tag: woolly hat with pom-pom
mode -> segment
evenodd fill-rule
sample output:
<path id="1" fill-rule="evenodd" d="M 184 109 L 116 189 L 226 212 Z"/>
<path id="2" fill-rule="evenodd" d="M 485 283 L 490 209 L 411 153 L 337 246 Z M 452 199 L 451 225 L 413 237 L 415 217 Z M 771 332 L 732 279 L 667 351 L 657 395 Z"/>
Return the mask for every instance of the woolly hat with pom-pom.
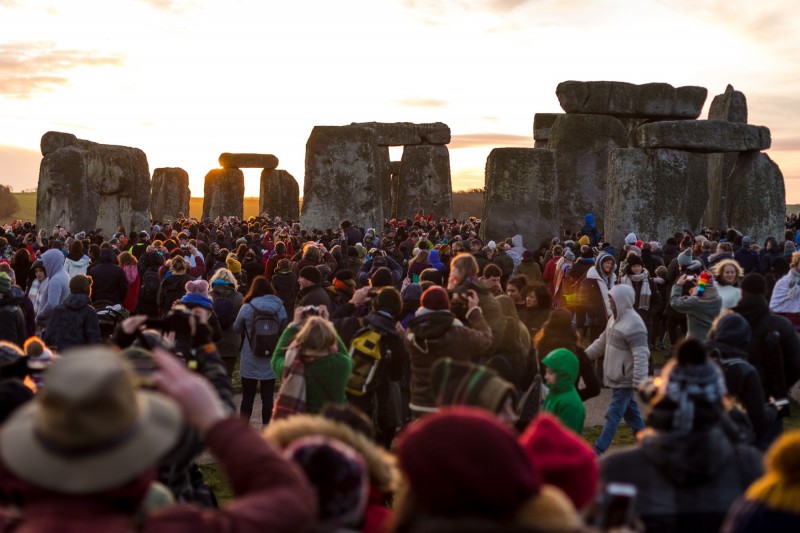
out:
<path id="1" fill-rule="evenodd" d="M 209 295 L 209 285 L 207 281 L 203 280 L 193 280 L 186 283 L 185 286 L 186 292 L 180 301 L 189 306 L 197 306 L 209 309 L 213 309 L 213 303 Z"/>

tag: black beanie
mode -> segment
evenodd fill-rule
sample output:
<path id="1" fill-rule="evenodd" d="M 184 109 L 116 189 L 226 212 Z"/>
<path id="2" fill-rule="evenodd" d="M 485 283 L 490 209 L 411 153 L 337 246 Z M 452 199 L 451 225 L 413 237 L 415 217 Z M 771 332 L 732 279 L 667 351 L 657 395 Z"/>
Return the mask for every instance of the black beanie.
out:
<path id="1" fill-rule="evenodd" d="M 401 295 L 394 287 L 387 286 L 380 289 L 372 299 L 372 307 L 375 312 L 382 311 L 388 313 L 394 318 L 400 315 L 403 306 Z"/>
<path id="2" fill-rule="evenodd" d="M 376 288 L 380 287 L 391 286 L 393 285 L 393 280 L 392 273 L 390 269 L 386 267 L 379 267 L 371 274 L 370 278 L 371 282 L 371 286 Z"/>
<path id="3" fill-rule="evenodd" d="M 741 286 L 742 291 L 750 294 L 762 296 L 766 296 L 766 283 L 765 279 L 761 274 L 753 272 L 753 273 L 748 274 L 742 279 Z"/>
<path id="4" fill-rule="evenodd" d="M 299 272 L 299 278 L 303 278 L 315 284 L 321 283 L 322 279 L 322 274 L 316 267 L 312 266 L 304 266 Z"/>

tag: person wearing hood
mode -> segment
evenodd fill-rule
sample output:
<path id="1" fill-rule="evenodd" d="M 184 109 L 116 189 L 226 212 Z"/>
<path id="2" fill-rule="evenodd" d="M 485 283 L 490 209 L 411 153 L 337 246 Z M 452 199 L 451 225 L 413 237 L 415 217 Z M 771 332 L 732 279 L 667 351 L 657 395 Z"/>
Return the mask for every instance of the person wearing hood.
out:
<path id="1" fill-rule="evenodd" d="M 762 473 L 761 454 L 754 448 L 733 442 L 724 429 L 725 418 L 723 404 L 725 386 L 721 371 L 707 357 L 702 343 L 695 339 L 687 339 L 677 348 L 677 361 L 672 361 L 665 367 L 655 395 L 651 401 L 653 408 L 648 419 L 649 429 L 638 445 L 614 452 L 601 459 L 601 478 L 604 483 L 629 483 L 639 488 L 635 503 L 636 512 L 648 532 L 704 533 L 719 530 L 730 507 Z"/>
<path id="2" fill-rule="evenodd" d="M 577 315 L 579 328 L 588 327 L 588 336 L 590 340 L 596 339 L 605 328 L 612 311 L 608 296 L 610 289 L 616 285 L 616 276 L 615 272 L 616 262 L 611 254 L 602 254 L 598 257 L 595 266 L 589 269 L 580 285 L 579 292 L 579 309 Z"/>
<path id="3" fill-rule="evenodd" d="M 773 400 L 767 403 L 757 370 L 748 362 L 746 348 L 751 340 L 751 328 L 743 317 L 735 313 L 730 313 L 717 319 L 709 332 L 709 340 L 705 343 L 709 354 L 719 365 L 723 372 L 728 397 L 744 409 L 755 437 L 754 441 L 757 446 L 764 443 L 764 437 L 768 429 L 775 421 L 780 410 Z"/>
<path id="4" fill-rule="evenodd" d="M 635 435 L 644 428 L 644 422 L 635 398 L 635 391 L 646 378 L 648 373 L 649 350 L 646 326 L 633 307 L 635 296 L 634 288 L 626 285 L 616 285 L 608 293 L 609 304 L 612 309 L 612 314 L 603 333 L 586 350 L 586 354 L 590 360 L 595 360 L 604 355 L 603 370 L 604 384 L 612 389 L 612 398 L 606 412 L 603 430 L 594 447 L 598 455 L 605 453 L 610 446 L 620 421 L 624 419 Z"/>
<path id="5" fill-rule="evenodd" d="M 69 284 L 70 294 L 63 302 L 54 309 L 50 322 L 43 332 L 43 341 L 50 347 L 60 352 L 69 347 L 101 343 L 101 337 L 97 313 L 89 304 L 92 288 L 92 278 L 77 273 L 70 280 Z"/>
<path id="6" fill-rule="evenodd" d="M 254 353 L 256 330 L 255 322 L 258 317 L 267 317 L 277 324 L 279 332 L 283 330 L 289 321 L 282 300 L 274 294 L 274 290 L 268 279 L 259 276 L 254 279 L 247 294 L 244 298 L 232 328 L 235 333 L 244 337 L 244 341 L 241 346 L 240 371 L 243 395 L 240 413 L 247 420 L 251 418 L 256 391 L 259 387 L 262 401 L 261 419 L 264 426 L 270 421 L 273 405 L 273 394 L 275 390 L 276 375 L 272 368 L 270 356 L 275 354 L 258 355 Z"/>
<path id="7" fill-rule="evenodd" d="M 78 274 L 86 275 L 90 260 L 88 256 L 84 254 L 83 243 L 79 240 L 75 240 L 70 246 L 70 250 L 64 262 L 64 268 L 68 275 L 72 277 Z"/>
<path id="8" fill-rule="evenodd" d="M 64 256 L 59 250 L 51 249 L 42 254 L 41 259 L 47 276 L 41 283 L 39 287 L 39 297 L 40 305 L 36 317 L 36 324 L 43 329 L 47 327 L 54 309 L 66 299 L 70 295 L 69 286 L 69 276 L 64 270 Z"/>
<path id="9" fill-rule="evenodd" d="M 209 295 L 212 299 L 214 311 L 217 317 L 221 332 L 221 336 L 217 343 L 217 348 L 224 363 L 229 376 L 232 376 L 237 361 L 240 355 L 241 335 L 233 329 L 233 325 L 243 304 L 243 297 L 239 289 L 238 282 L 232 272 L 227 269 L 219 269 L 210 280 L 210 291 Z"/>
<path id="10" fill-rule="evenodd" d="M 553 414 L 567 427 L 579 435 L 583 433 L 584 424 L 586 412 L 575 386 L 579 371 L 579 361 L 575 354 L 566 348 L 559 348 L 552 351 L 543 358 L 541 363 L 546 370 L 544 380 L 549 390 L 542 406 L 542 410 Z"/>
<path id="11" fill-rule="evenodd" d="M 169 312 L 175 302 L 181 299 L 186 291 L 185 286 L 187 282 L 192 281 L 192 278 L 186 273 L 187 269 L 187 263 L 183 256 L 179 255 L 170 260 L 169 265 L 169 269 L 160 286 L 157 297 L 157 304 L 159 312 L 162 316 Z"/>
<path id="12" fill-rule="evenodd" d="M 670 304 L 672 309 L 687 316 L 687 336 L 702 340 L 705 339 L 713 321 L 719 315 L 722 308 L 722 301 L 716 288 L 713 275 L 705 270 L 696 279 L 696 285 L 687 296 L 681 296 L 684 286 L 688 282 L 695 283 L 695 279 L 686 274 L 681 275 L 676 281 L 671 290 Z"/>
<path id="13" fill-rule="evenodd" d="M 588 237 L 589 241 L 589 246 L 593 247 L 597 245 L 600 240 L 601 235 L 596 225 L 594 216 L 591 212 L 585 215 L 584 224 L 580 230 L 579 235 Z"/>
<path id="14" fill-rule="evenodd" d="M 758 270 L 763 276 L 769 273 L 772 267 L 772 262 L 776 259 L 784 256 L 782 248 L 774 237 L 767 237 L 765 240 L 764 247 L 758 252 L 759 256 L 758 261 Z"/>
<path id="15" fill-rule="evenodd" d="M 122 304 L 125 299 L 128 287 L 128 281 L 122 268 L 118 265 L 118 261 L 112 249 L 108 248 L 101 249 L 98 264 L 91 267 L 88 271 L 93 280 L 93 289 L 92 302 L 107 301 L 112 305 Z"/>
<path id="16" fill-rule="evenodd" d="M 487 351 L 492 343 L 492 332 L 484 317 L 479 304 L 478 294 L 471 290 L 467 295 L 467 325 L 458 320 L 450 310 L 450 301 L 447 293 L 442 287 L 430 287 L 422 293 L 421 306 L 409 322 L 404 341 L 411 367 L 411 395 L 410 408 L 413 416 L 417 418 L 437 410 L 435 398 L 431 388 L 430 369 L 437 360 L 447 357 L 452 357 L 460 361 L 469 362 L 476 359 Z"/>
<path id="17" fill-rule="evenodd" d="M 439 250 L 434 249 L 429 251 L 428 260 L 429 264 L 439 272 L 442 274 L 443 278 L 445 278 L 449 275 L 449 271 L 446 265 L 442 262 Z"/>

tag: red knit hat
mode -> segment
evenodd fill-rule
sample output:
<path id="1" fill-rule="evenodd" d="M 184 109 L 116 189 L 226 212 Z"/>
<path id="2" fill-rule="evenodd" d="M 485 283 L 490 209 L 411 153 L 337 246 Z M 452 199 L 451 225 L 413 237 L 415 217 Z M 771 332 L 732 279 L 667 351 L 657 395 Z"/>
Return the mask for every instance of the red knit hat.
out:
<path id="1" fill-rule="evenodd" d="M 544 482 L 555 486 L 564 491 L 578 509 L 582 509 L 593 500 L 599 480 L 599 468 L 595 453 L 583 440 L 567 429 L 554 417 L 542 412 L 522 435 L 519 440 L 529 460 L 542 475 Z"/>
<path id="2" fill-rule="evenodd" d="M 425 290 L 422 295 L 420 303 L 423 308 L 430 310 L 450 310 L 450 303 L 448 295 L 445 289 L 436 285 Z"/>
<path id="3" fill-rule="evenodd" d="M 512 519 L 525 501 L 538 493 L 542 484 L 541 477 L 528 460 L 512 432 L 485 410 L 460 406 L 443 409 L 424 418 L 419 424 L 413 425 L 402 435 L 398 448 L 399 460 L 419 504 L 427 510 L 441 516 L 479 515 L 502 519 Z"/>

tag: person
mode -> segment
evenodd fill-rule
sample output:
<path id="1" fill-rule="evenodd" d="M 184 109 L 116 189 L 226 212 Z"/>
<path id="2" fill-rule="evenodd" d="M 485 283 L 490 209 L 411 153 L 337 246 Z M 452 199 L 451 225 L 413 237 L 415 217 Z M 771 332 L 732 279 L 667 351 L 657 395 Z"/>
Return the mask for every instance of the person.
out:
<path id="1" fill-rule="evenodd" d="M 604 384 L 612 389 L 612 396 L 605 415 L 605 421 L 602 432 L 594 446 L 596 453 L 600 456 L 608 450 L 621 420 L 624 418 L 634 435 L 645 428 L 644 422 L 635 398 L 635 391 L 647 377 L 649 353 L 646 325 L 633 308 L 635 295 L 632 287 L 625 285 L 616 285 L 608 293 L 612 314 L 604 331 L 586 350 L 587 356 L 591 361 L 605 355 L 603 366 Z"/>
<path id="2" fill-rule="evenodd" d="M 638 445 L 610 453 L 601 459 L 601 478 L 604 483 L 627 483 L 637 487 L 638 493 L 635 502 L 636 513 L 648 532 L 700 532 L 719 531 L 726 514 L 733 503 L 762 472 L 761 455 L 756 449 L 734 442 L 724 429 L 723 399 L 725 388 L 720 370 L 708 359 L 701 341 L 689 337 L 677 347 L 677 357 L 664 368 L 660 382 L 650 403 L 653 407 L 648 422 L 648 432 Z"/>
<path id="3" fill-rule="evenodd" d="M 504 294 L 502 282 L 502 272 L 499 266 L 493 263 L 489 263 L 483 270 L 483 275 L 479 279 L 489 287 L 492 295 L 496 297 Z"/>
<path id="4" fill-rule="evenodd" d="M 553 414 L 567 427 L 579 435 L 583 433 L 586 412 L 575 386 L 575 382 L 578 378 L 579 362 L 577 356 L 566 348 L 559 348 L 552 351 L 543 358 L 541 363 L 545 370 L 545 381 L 549 391 L 542 405 L 542 410 Z"/>
<path id="5" fill-rule="evenodd" d="M 703 271 L 697 278 L 696 286 L 691 289 L 690 295 L 681 296 L 684 286 L 688 282 L 694 283 L 694 277 L 687 274 L 681 275 L 676 281 L 671 290 L 670 305 L 673 310 L 687 316 L 687 336 L 702 340 L 705 339 L 713 321 L 720 313 L 722 306 L 722 302 L 715 285 L 713 275 L 707 271 Z"/>
<path id="6" fill-rule="evenodd" d="M 594 215 L 591 213 L 586 213 L 584 220 L 584 224 L 580 230 L 579 235 L 588 237 L 589 242 L 588 245 L 594 248 L 600 242 L 601 235 L 596 225 Z"/>
<path id="7" fill-rule="evenodd" d="M 64 270 L 64 255 L 58 250 L 50 249 L 42 254 L 41 258 L 46 274 L 39 287 L 39 296 L 40 304 L 36 316 L 36 323 L 39 328 L 46 329 L 53 311 L 55 307 L 62 303 L 69 295 L 69 276 Z"/>
<path id="8" fill-rule="evenodd" d="M 187 282 L 192 281 L 192 279 L 187 273 L 187 264 L 185 259 L 181 255 L 177 255 L 170 260 L 168 273 L 164 277 L 160 286 L 157 298 L 157 304 L 160 314 L 163 316 L 171 309 L 174 302 L 179 300 L 186 292 L 185 286 Z"/>
<path id="9" fill-rule="evenodd" d="M 777 280 L 774 286 L 769 306 L 771 311 L 788 319 L 794 326 L 796 330 L 800 331 L 800 287 L 798 283 L 800 280 L 800 252 L 794 252 L 791 257 L 789 273 Z"/>
<path id="10" fill-rule="evenodd" d="M 477 531 L 530 530 L 542 532 L 580 530 L 581 522 L 571 502 L 559 489 L 542 483 L 541 475 L 527 457 L 513 432 L 492 414 L 473 407 L 457 406 L 444 409 L 409 427 L 400 440 L 397 453 L 400 465 L 408 481 L 407 491 L 395 501 L 395 531 L 399 533 L 423 530 L 436 526 L 435 530 L 462 531 Z"/>
<path id="11" fill-rule="evenodd" d="M 765 442 L 766 433 L 774 423 L 781 408 L 775 404 L 774 399 L 768 403 L 757 370 L 748 362 L 746 349 L 751 340 L 751 328 L 743 317 L 735 313 L 728 313 L 717 319 L 710 330 L 706 346 L 710 357 L 718 363 L 724 375 L 727 395 L 732 401 L 743 408 L 749 422 L 746 426 L 746 432 L 752 434 L 753 438 L 748 438 L 749 442 L 761 447 Z"/>
<path id="12" fill-rule="evenodd" d="M 527 285 L 522 288 L 521 293 L 524 299 L 523 305 L 517 308 L 519 318 L 531 332 L 531 334 L 535 334 L 549 318 L 553 310 L 552 305 L 552 297 L 546 287 L 539 285 Z M 508 288 L 512 286 L 512 282 L 518 278 L 515 278 L 509 282 Z"/>
<path id="13" fill-rule="evenodd" d="M 5 501 L 21 502 L 15 517 L 4 510 L 4 524 L 12 517 L 20 531 L 171 531 L 212 532 L 230 528 L 237 530 L 308 530 L 314 525 L 315 498 L 303 476 L 280 455 L 278 451 L 242 421 L 230 416 L 208 381 L 188 370 L 171 354 L 157 347 L 152 354 L 158 367 L 151 379 L 160 392 L 134 389 L 130 367 L 108 349 L 98 347 L 75 352 L 54 362 L 48 370 L 47 386 L 28 404 L 14 413 L 0 431 L 0 489 Z M 226 508 L 214 511 L 188 505 L 160 509 L 158 513 L 147 514 L 145 501 L 153 494 L 152 483 L 159 460 L 176 444 L 182 432 L 183 420 L 200 434 L 225 470 L 235 493 L 240 497 Z M 75 387 L 76 378 L 86 386 Z"/>
<path id="14" fill-rule="evenodd" d="M 239 290 L 239 284 L 232 272 L 225 267 L 216 271 L 210 281 L 210 295 L 212 299 L 214 312 L 216 314 L 221 331 L 221 336 L 217 344 L 217 348 L 225 365 L 228 375 L 232 377 L 237 362 L 240 356 L 240 348 L 242 344 L 241 334 L 232 328 L 243 304 L 243 297 Z"/>
<path id="15" fill-rule="evenodd" d="M 800 340 L 791 322 L 784 317 L 770 312 L 766 298 L 766 283 L 763 276 L 754 272 L 744 277 L 741 284 L 742 297 L 739 303 L 733 310 L 744 317 L 750 326 L 752 333 L 751 340 L 747 347 L 748 362 L 754 366 L 758 372 L 766 396 L 778 399 L 788 398 L 789 388 L 800 379 Z M 783 431 L 783 418 L 789 415 L 789 409 L 783 408 L 775 422 L 765 434 L 760 445 L 764 449 Z"/>
<path id="16" fill-rule="evenodd" d="M 23 291 L 27 291 L 29 280 L 29 276 L 33 262 L 31 255 L 26 248 L 19 248 L 15 253 L 10 263 L 11 266 L 15 273 L 17 284 Z"/>
<path id="17" fill-rule="evenodd" d="M 273 286 L 276 295 L 280 297 L 283 302 L 287 317 L 293 314 L 296 304 L 298 293 L 298 281 L 297 276 L 291 271 L 289 259 L 283 258 L 276 263 L 276 268 L 270 280 Z"/>
<path id="18" fill-rule="evenodd" d="M 242 383 L 242 401 L 240 409 L 241 416 L 247 420 L 251 419 L 256 390 L 259 389 L 262 401 L 262 424 L 268 424 L 272 415 L 276 376 L 270 361 L 277 348 L 277 338 L 287 325 L 288 319 L 283 303 L 275 294 L 271 283 L 262 276 L 258 276 L 252 281 L 249 291 L 243 299 L 232 328 L 234 332 L 244 338 L 241 348 L 240 366 L 239 370 Z M 270 345 L 273 349 L 271 353 L 256 354 L 257 330 L 256 332 L 256 320 L 265 324 L 264 331 L 265 336 L 270 333 L 275 336 L 275 343 Z"/>
<path id="19" fill-rule="evenodd" d="M 529 281 L 527 277 L 522 275 L 513 278 L 507 283 L 505 293 L 511 300 L 519 312 L 525 305 L 525 298 L 523 294 L 523 291 L 526 286 L 533 286 Z"/>
<path id="20" fill-rule="evenodd" d="M 64 269 L 70 277 L 79 274 L 86 275 L 90 260 L 88 256 L 84 254 L 83 244 L 81 240 L 76 239 L 70 246 L 69 253 L 65 259 L 64 264 Z"/>
<path id="21" fill-rule="evenodd" d="M 307 307 L 311 306 L 320 307 L 325 307 L 330 315 L 333 311 L 333 306 L 330 295 L 322 286 L 322 274 L 318 268 L 309 265 L 300 270 L 298 276 L 298 282 L 300 289 L 298 296 L 299 300 L 297 304 L 298 307 Z"/>
<path id="22" fill-rule="evenodd" d="M 766 472 L 750 486 L 742 497 L 731 507 L 721 531 L 723 533 L 758 533 L 768 531 L 772 532 L 785 531 L 800 531 L 800 480 L 796 474 L 800 469 L 800 431 L 794 430 L 780 437 L 770 449 L 765 458 Z"/>
<path id="23" fill-rule="evenodd" d="M 743 270 L 744 274 L 749 274 L 750 272 L 757 271 L 759 261 L 758 256 L 758 252 L 752 249 L 752 239 L 748 236 L 743 236 L 741 242 L 741 246 L 734 253 L 734 258 Z"/>
<path id="24" fill-rule="evenodd" d="M 530 250 L 526 250 L 522 252 L 520 263 L 515 265 L 512 276 L 514 278 L 524 275 L 531 283 L 542 281 L 542 273 L 539 265 L 535 258 L 534 252 Z"/>
<path id="25" fill-rule="evenodd" d="M 11 278 L 4 272 L 0 272 L 0 341 L 4 341 L 12 343 L 22 348 L 27 336 L 27 330 L 23 313 L 16 298 L 12 295 L 12 285 Z"/>
<path id="26" fill-rule="evenodd" d="M 610 289 L 616 285 L 616 276 L 615 272 L 616 262 L 613 255 L 605 253 L 598 256 L 596 263 L 593 268 L 589 269 L 580 285 L 579 291 L 578 306 L 576 310 L 576 318 L 578 327 L 586 330 L 589 340 L 595 340 L 604 330 L 612 312 L 608 296 Z"/>
<path id="27" fill-rule="evenodd" d="M 272 359 L 272 367 L 279 378 L 275 381 L 278 389 L 273 418 L 280 419 L 296 414 L 302 413 L 317 414 L 326 403 L 342 404 L 346 402 L 345 389 L 352 370 L 353 362 L 332 323 L 327 319 L 327 308 L 312 309 L 298 306 L 292 322 L 282 333 Z M 312 315 L 316 311 L 320 315 Z"/>
<path id="28" fill-rule="evenodd" d="M 645 269 L 641 258 L 634 254 L 629 254 L 624 270 L 623 274 L 620 278 L 620 284 L 624 284 L 632 287 L 635 292 L 634 310 L 640 315 L 648 330 L 648 339 L 650 338 L 654 320 L 660 310 L 661 306 L 660 294 L 653 279 L 650 277 L 649 272 Z"/>
<path id="29" fill-rule="evenodd" d="M 738 303 L 741 296 L 741 291 L 739 284 L 744 274 L 742 267 L 735 260 L 729 259 L 719 261 L 715 264 L 713 272 L 717 283 L 717 290 L 721 299 L 721 310 L 733 309 Z"/>
<path id="30" fill-rule="evenodd" d="M 542 280 L 546 285 L 551 295 L 554 294 L 555 288 L 555 284 L 557 273 L 557 265 L 564 253 L 564 251 L 561 245 L 555 245 L 552 250 L 552 257 L 545 266 L 542 276 Z"/>
<path id="31" fill-rule="evenodd" d="M 118 257 L 120 265 L 125 275 L 127 283 L 127 289 L 125 298 L 122 304 L 131 314 L 136 312 L 139 299 L 139 295 L 141 284 L 141 278 L 138 267 L 138 261 L 134 256 L 127 252 L 122 252 Z"/>
<path id="32" fill-rule="evenodd" d="M 427 268 L 431 268 L 432 266 L 429 261 L 429 254 L 428 250 L 419 250 L 413 258 L 408 264 L 407 278 L 410 280 L 409 283 L 419 283 L 419 275 Z"/>
<path id="33" fill-rule="evenodd" d="M 537 352 L 537 359 L 541 360 L 548 354 L 557 349 L 564 348 L 575 354 L 579 362 L 578 376 L 575 381 L 575 385 L 582 402 L 600 395 L 600 384 L 583 347 L 580 333 L 572 321 L 572 315 L 567 309 L 556 309 L 550 314 L 549 318 L 535 334 L 533 338 L 534 347 Z M 579 383 L 582 379 L 584 387 L 579 388 Z"/>
<path id="34" fill-rule="evenodd" d="M 101 337 L 97 313 L 89 304 L 92 288 L 92 278 L 77 274 L 69 280 L 70 294 L 65 301 L 54 309 L 51 320 L 44 332 L 42 337 L 46 344 L 60 352 L 72 346 L 77 346 L 95 344 L 101 342 Z"/>
<path id="35" fill-rule="evenodd" d="M 93 287 L 92 302 L 107 302 L 111 305 L 122 304 L 125 299 L 128 287 L 128 282 L 125 274 L 123 270 L 118 264 L 118 260 L 111 248 L 103 248 L 100 253 L 98 264 L 91 266 L 88 270 L 88 275 L 92 277 L 93 281 Z"/>
<path id="36" fill-rule="evenodd" d="M 404 341 L 411 368 L 411 397 L 409 406 L 413 417 L 418 418 L 437 409 L 430 381 L 430 368 L 440 359 L 448 357 L 467 362 L 475 360 L 491 346 L 492 332 L 478 304 L 478 295 L 473 290 L 467 293 L 467 326 L 458 320 L 450 310 L 450 302 L 447 293 L 443 288 L 433 286 L 423 292 L 420 302 L 421 306 L 409 322 Z"/>
<path id="37" fill-rule="evenodd" d="M 46 273 L 42 261 L 39 259 L 32 264 L 26 290 L 27 296 L 33 305 L 35 315 L 37 315 L 43 303 L 41 298 L 42 294 L 40 288 L 43 287 L 44 281 L 46 277 Z"/>

